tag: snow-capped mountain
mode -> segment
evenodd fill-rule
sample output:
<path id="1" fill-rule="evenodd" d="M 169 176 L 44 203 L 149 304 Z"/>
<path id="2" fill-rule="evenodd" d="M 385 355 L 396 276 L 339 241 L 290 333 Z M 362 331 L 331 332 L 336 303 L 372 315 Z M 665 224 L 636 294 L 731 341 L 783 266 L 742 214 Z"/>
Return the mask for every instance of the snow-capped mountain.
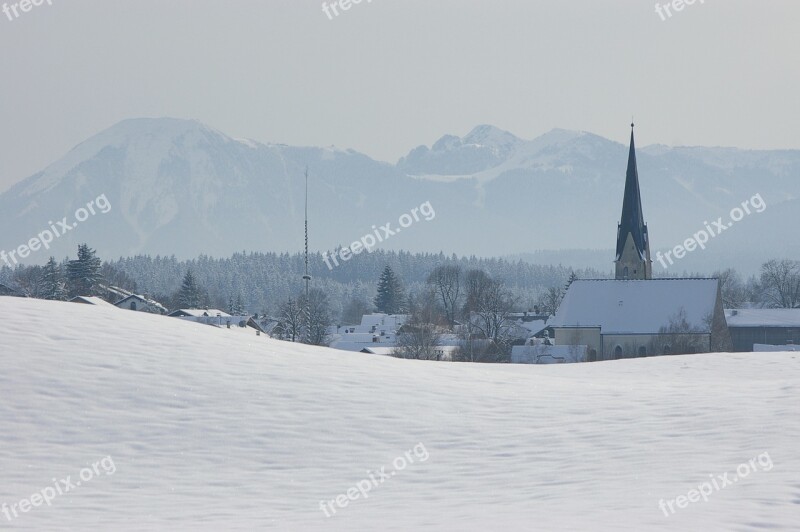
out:
<path id="1" fill-rule="evenodd" d="M 220 256 L 243 250 L 300 250 L 303 242 L 304 173 L 307 166 L 310 174 L 310 248 L 324 251 L 348 245 L 390 221 L 395 230 L 400 216 L 429 201 L 437 216 L 429 221 L 420 220 L 381 244 L 384 248 L 480 255 L 504 255 L 544 249 L 611 249 L 615 241 L 629 147 L 586 132 L 555 130 L 529 141 L 491 126 L 479 126 L 463 137 L 446 135 L 429 148 L 421 145 L 393 166 L 357 152 L 330 147 L 296 147 L 236 139 L 195 121 L 164 118 L 126 120 L 85 141 L 52 165 L 0 194 L 0 250 L 15 250 L 66 218 L 69 225 L 78 210 L 103 195 L 111 210 L 88 215 L 62 236 L 27 257 L 28 262 L 44 263 L 49 255 L 74 255 L 77 244 L 86 241 L 105 258 L 144 253 L 191 257 L 202 253 Z M 734 260 L 760 260 L 764 257 L 800 255 L 794 230 L 800 217 L 800 151 L 750 151 L 726 148 L 672 148 L 656 145 L 637 149 L 637 155 L 645 217 L 650 229 L 653 250 L 671 248 L 743 202 L 759 193 L 769 208 L 748 216 L 709 244 L 705 252 L 692 254 L 677 265 L 678 271 L 723 266 Z"/>
<path id="2" fill-rule="evenodd" d="M 398 162 L 399 169 L 410 174 L 468 175 L 493 168 L 509 158 L 523 141 L 510 133 L 488 125 L 482 125 L 475 128 L 466 136 L 462 138 L 452 135 L 445 135 L 430 148 L 424 145 L 416 148 Z"/>

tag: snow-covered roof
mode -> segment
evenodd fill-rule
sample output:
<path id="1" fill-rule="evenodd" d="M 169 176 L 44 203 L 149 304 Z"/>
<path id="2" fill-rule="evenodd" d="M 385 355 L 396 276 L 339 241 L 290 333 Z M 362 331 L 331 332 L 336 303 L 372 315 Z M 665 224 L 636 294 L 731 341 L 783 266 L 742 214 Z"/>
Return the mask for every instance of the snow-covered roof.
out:
<path id="1" fill-rule="evenodd" d="M 364 348 L 381 347 L 388 347 L 392 348 L 397 344 L 393 341 L 383 342 L 362 342 L 340 341 L 332 342 L 329 347 L 336 350 L 357 352 L 363 350 Z"/>
<path id="2" fill-rule="evenodd" d="M 543 320 L 535 320 L 531 321 L 520 321 L 518 325 L 530 331 L 532 335 L 537 334 L 546 328 L 547 328 L 547 323 Z"/>
<path id="3" fill-rule="evenodd" d="M 233 317 L 231 315 L 225 312 L 218 309 L 178 309 L 169 314 L 170 317 L 179 316 L 183 316 L 202 317 L 206 316 L 213 317 L 217 317 L 218 315 L 223 318 Z"/>
<path id="4" fill-rule="evenodd" d="M 800 309 L 725 309 L 727 323 L 729 327 L 800 327 Z"/>
<path id="5" fill-rule="evenodd" d="M 77 296 L 69 300 L 70 302 L 74 302 L 108 307 L 117 308 L 117 307 L 96 296 Z"/>
<path id="6" fill-rule="evenodd" d="M 371 354 L 381 355 L 388 356 L 392 355 L 393 351 L 394 351 L 395 347 L 364 347 L 360 352 Z"/>
<path id="7" fill-rule="evenodd" d="M 167 309 L 162 305 L 158 302 L 154 300 L 138 294 L 129 294 L 113 304 L 118 305 L 122 304 L 128 300 L 134 298 L 157 308 L 162 309 L 166 311 Z"/>
<path id="8" fill-rule="evenodd" d="M 670 321 L 681 309 L 685 310 L 688 323 L 704 332 L 709 332 L 709 326 L 705 319 L 713 313 L 717 297 L 718 279 L 680 279 L 626 280 L 576 280 L 572 282 L 550 326 L 555 327 L 601 327 L 602 334 L 657 334 L 662 326 L 668 326 Z"/>
<path id="9" fill-rule="evenodd" d="M 10 296 L 21 297 L 22 295 L 17 291 L 6 285 L 2 283 L 0 283 L 0 295 L 5 295 Z"/>
<path id="10" fill-rule="evenodd" d="M 408 320 L 409 316 L 404 314 L 391 315 L 382 313 L 375 313 L 371 314 L 362 315 L 362 320 L 360 326 L 363 328 L 370 328 L 375 325 L 377 328 L 392 329 L 397 329 Z"/>

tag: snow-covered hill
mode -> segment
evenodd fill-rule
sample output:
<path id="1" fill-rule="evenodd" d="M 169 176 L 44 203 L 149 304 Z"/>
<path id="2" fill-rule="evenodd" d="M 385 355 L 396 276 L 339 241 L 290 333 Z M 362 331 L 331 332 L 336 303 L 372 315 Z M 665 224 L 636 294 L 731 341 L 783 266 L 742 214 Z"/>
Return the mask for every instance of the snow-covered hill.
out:
<path id="1" fill-rule="evenodd" d="M 0 513 L 2 526 L 22 530 L 579 530 L 795 530 L 800 519 L 800 417 L 796 414 L 800 380 L 800 356 L 796 353 L 722 354 L 655 358 L 566 366 L 479 365 L 409 361 L 293 345 L 250 334 L 117 309 L 0 297 L 0 360 L 3 370 L 0 374 L 0 504 L 11 506 L 70 477 L 73 485 L 87 469 L 89 480 L 23 513 L 9 521 Z M 667 517 L 658 502 L 673 501 L 720 475 L 732 479 L 745 463 L 747 476 L 679 509 Z M 320 501 L 345 501 L 327 518 Z"/>
<path id="2" fill-rule="evenodd" d="M 88 216 L 44 249 L 37 250 L 26 260 L 42 264 L 51 256 L 74 255 L 78 243 L 88 242 L 104 259 L 143 253 L 192 258 L 201 253 L 225 257 L 237 251 L 300 251 L 303 241 L 304 170 L 311 170 L 310 247 L 321 251 L 347 245 L 389 222 L 395 229 L 401 216 L 429 201 L 435 210 L 437 219 L 379 243 L 384 248 L 491 256 L 528 253 L 539 249 L 606 249 L 614 247 L 627 163 L 627 146 L 589 133 L 557 130 L 528 141 L 489 125 L 479 126 L 463 137 L 448 134 L 432 146 L 415 148 L 395 166 L 356 152 L 334 148 L 298 147 L 236 139 L 195 121 L 162 118 L 126 120 L 84 142 L 51 166 L 0 194 L 0 250 L 14 251 L 64 218 L 74 223 L 77 211 L 102 194 L 111 206 L 110 212 Z M 797 256 L 800 246 L 793 233 L 800 217 L 795 204 L 800 195 L 800 151 L 750 151 L 716 148 L 673 148 L 653 146 L 640 149 L 638 158 L 645 217 L 649 225 L 653 250 L 672 248 L 757 193 L 763 197 L 769 209 L 747 218 L 712 242 L 704 253 L 695 253 L 680 262 L 676 271 L 723 268 L 733 265 L 753 271 L 764 256 Z M 641 144 L 647 131 L 638 132 Z"/>

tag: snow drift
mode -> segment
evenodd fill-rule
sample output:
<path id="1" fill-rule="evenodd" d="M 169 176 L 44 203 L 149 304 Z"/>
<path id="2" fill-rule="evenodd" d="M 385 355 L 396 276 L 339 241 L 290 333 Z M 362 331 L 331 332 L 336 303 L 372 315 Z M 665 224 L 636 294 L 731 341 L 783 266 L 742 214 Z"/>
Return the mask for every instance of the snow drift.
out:
<path id="1" fill-rule="evenodd" d="M 114 475 L 99 467 L 91 480 L 10 520 L 0 514 L 3 526 L 24 530 L 592 530 L 793 530 L 800 521 L 800 418 L 797 414 L 799 353 L 718 354 L 551 366 L 482 365 L 418 362 L 281 343 L 240 329 L 220 329 L 160 316 L 84 305 L 0 297 L 0 360 L 0 423 L 0 504 L 14 505 L 71 474 L 72 478 L 107 457 L 113 458 Z M 658 506 L 766 452 L 772 464 L 667 516 Z M 350 501 L 346 492 L 402 456 L 414 460 L 363 496 Z M 319 504 L 343 495 L 349 501 L 328 518 Z M 421 444 L 429 457 L 408 452 Z"/>

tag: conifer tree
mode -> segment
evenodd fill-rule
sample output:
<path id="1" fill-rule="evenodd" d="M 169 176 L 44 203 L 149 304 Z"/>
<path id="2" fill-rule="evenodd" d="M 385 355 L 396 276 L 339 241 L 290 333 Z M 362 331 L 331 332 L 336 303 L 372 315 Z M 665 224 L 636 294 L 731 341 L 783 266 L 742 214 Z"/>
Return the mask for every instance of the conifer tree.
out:
<path id="1" fill-rule="evenodd" d="M 386 266 L 381 275 L 378 284 L 377 291 L 377 295 L 375 299 L 375 305 L 378 312 L 382 312 L 388 314 L 397 314 L 403 312 L 405 308 L 405 293 L 401 281 L 389 266 Z"/>
<path id="2" fill-rule="evenodd" d="M 42 297 L 45 299 L 62 301 L 67 299 L 68 293 L 66 285 L 66 281 L 62 273 L 60 265 L 56 262 L 54 257 L 50 257 L 49 261 L 44 267 L 42 273 Z"/>
<path id="3" fill-rule="evenodd" d="M 177 302 L 181 308 L 200 308 L 204 305 L 206 300 L 205 293 L 199 284 L 191 269 L 188 269 L 185 275 L 177 295 Z"/>
<path id="4" fill-rule="evenodd" d="M 76 260 L 69 261 L 67 268 L 67 278 L 70 295 L 75 296 L 89 296 L 94 295 L 102 278 L 100 272 L 101 264 L 101 260 L 96 256 L 96 252 L 86 244 L 81 244 L 78 248 L 78 255 Z"/>

